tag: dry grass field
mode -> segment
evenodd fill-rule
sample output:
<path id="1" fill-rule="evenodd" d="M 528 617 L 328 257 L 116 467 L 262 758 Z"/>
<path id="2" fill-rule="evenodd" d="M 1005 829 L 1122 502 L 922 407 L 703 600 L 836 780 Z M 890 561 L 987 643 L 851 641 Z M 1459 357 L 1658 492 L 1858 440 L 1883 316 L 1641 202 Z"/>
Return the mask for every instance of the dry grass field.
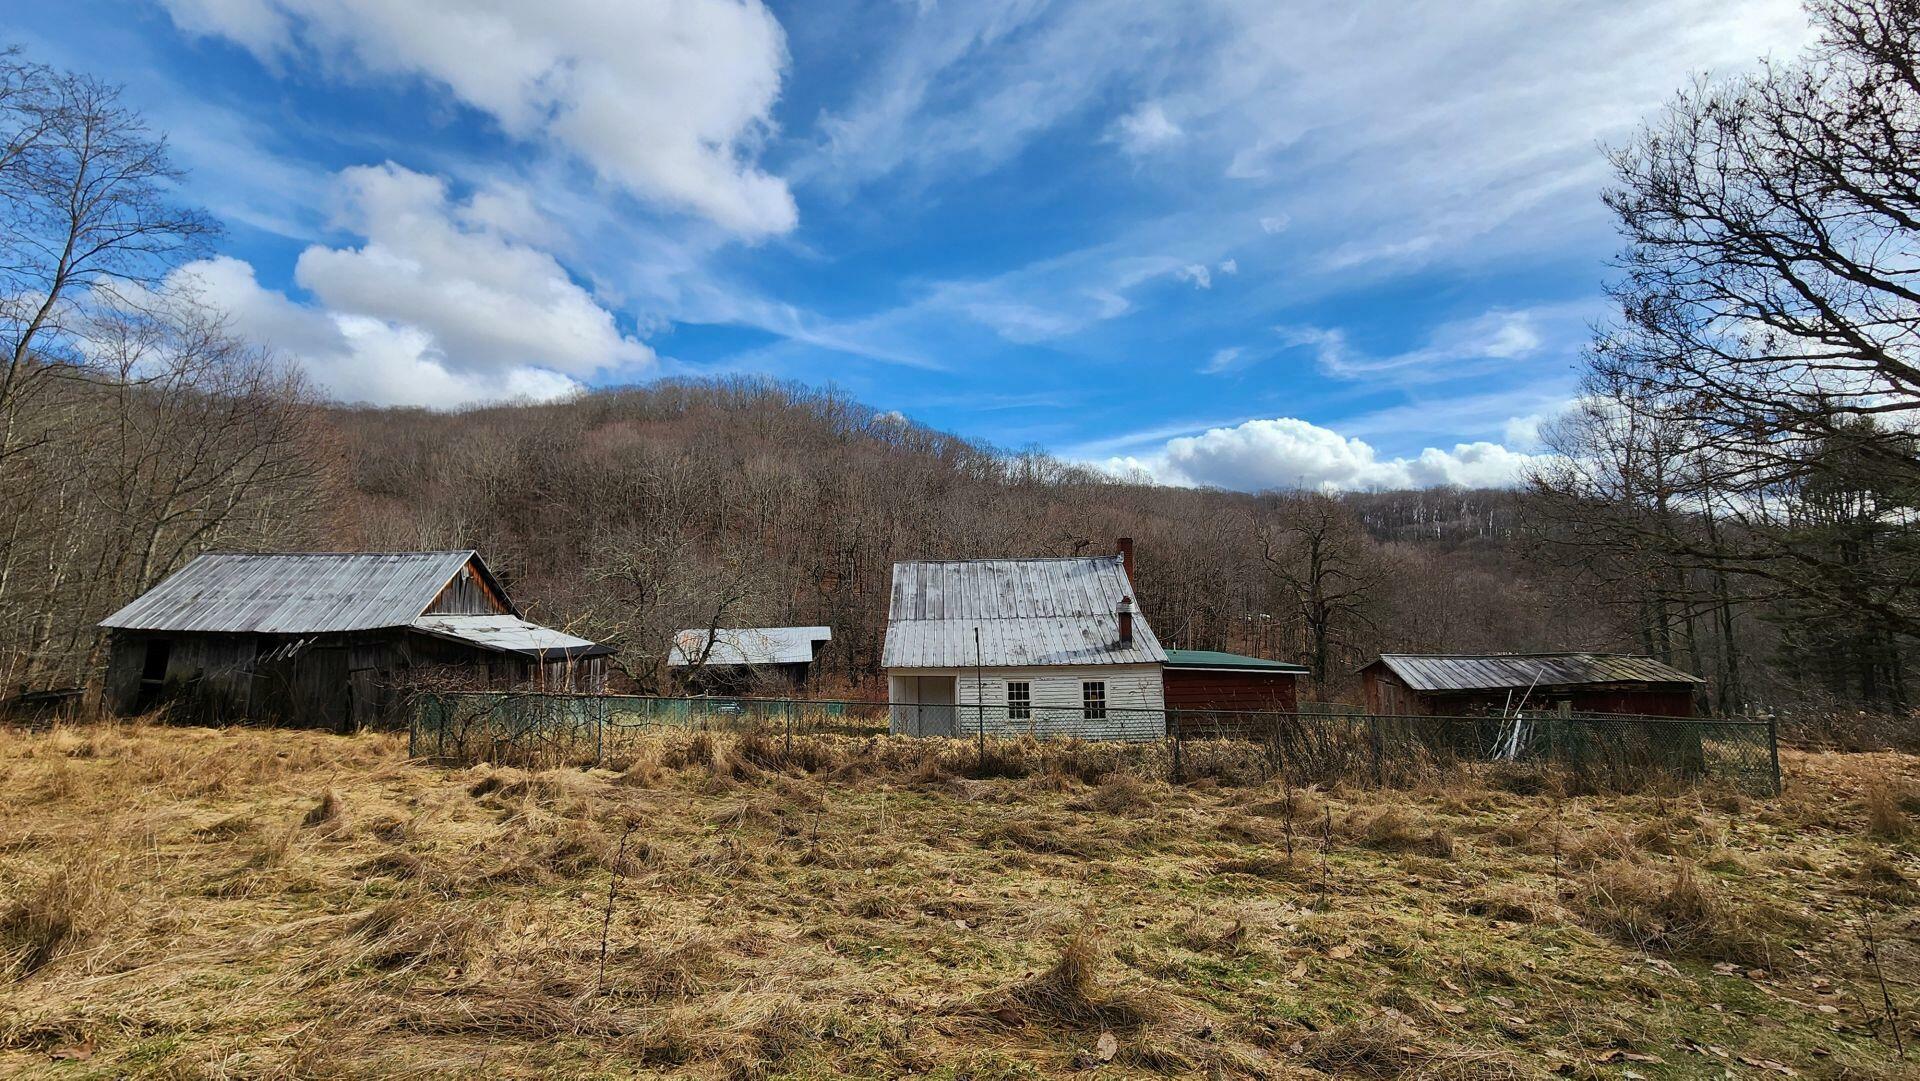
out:
<path id="1" fill-rule="evenodd" d="M 1767 802 L 1714 791 L 1572 798 L 1459 772 L 1406 792 L 1147 782 L 1056 752 L 1045 769 L 1009 749 L 990 779 L 968 778 L 969 747 L 887 740 L 659 737 L 619 770 L 450 769 L 410 762 L 394 736 L 102 725 L 0 736 L 0 1074 L 59 1077 L 477 1076 L 1028 1077 L 1087 1071 L 1096 1076 L 1608 1077 L 1913 1077 L 1920 1031 L 1920 759 L 1890 754 L 1786 756 L 1787 793 Z"/>

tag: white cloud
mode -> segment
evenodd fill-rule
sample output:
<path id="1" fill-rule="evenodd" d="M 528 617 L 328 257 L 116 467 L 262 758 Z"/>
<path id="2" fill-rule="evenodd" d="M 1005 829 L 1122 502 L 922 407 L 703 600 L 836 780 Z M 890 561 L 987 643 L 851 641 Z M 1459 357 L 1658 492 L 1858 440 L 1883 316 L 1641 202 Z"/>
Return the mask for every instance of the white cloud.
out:
<path id="1" fill-rule="evenodd" d="M 744 236 L 787 232 L 798 219 L 786 182 L 761 170 L 752 160 L 772 127 L 771 115 L 787 60 L 784 32 L 758 0 L 450 0 L 163 0 L 175 22 L 185 30 L 232 39 L 267 62 L 318 56 L 340 75 L 414 76 L 429 81 L 495 121 L 506 134 L 521 140 L 549 140 L 587 163 L 595 172 L 645 199 L 696 213 Z"/>
<path id="2" fill-rule="evenodd" d="M 331 310 L 412 326 L 427 332 L 453 364 L 472 371 L 492 371 L 532 364 L 579 377 L 605 370 L 637 369 L 653 359 L 650 348 L 619 331 L 611 314 L 578 285 L 550 254 L 509 238 L 491 224 L 501 213 L 496 201 L 454 204 L 443 181 L 390 164 L 378 167 L 353 167 L 339 174 L 341 208 L 335 224 L 367 239 L 357 248 L 308 247 L 297 260 L 295 280 Z M 537 220 L 520 220 L 521 230 L 538 230 Z"/>
<path id="3" fill-rule="evenodd" d="M 1243 353 L 1243 349 L 1239 347 L 1227 347 L 1218 350 L 1212 355 L 1207 364 L 1202 367 L 1201 372 L 1208 374 L 1216 374 L 1227 370 L 1233 366 Z"/>
<path id="4" fill-rule="evenodd" d="M 1174 272 L 1178 278 L 1192 282 L 1197 289 L 1210 289 L 1212 285 L 1212 273 L 1205 264 L 1193 263 L 1181 267 Z"/>
<path id="5" fill-rule="evenodd" d="M 1414 457 L 1381 458 L 1370 444 L 1297 418 L 1252 419 L 1236 426 L 1211 428 L 1202 434 L 1169 439 L 1161 450 L 1146 455 L 1108 458 L 1102 467 L 1123 477 L 1144 474 L 1163 484 L 1211 486 L 1249 491 L 1283 488 L 1334 490 L 1398 489 L 1456 485 L 1471 487 L 1503 487 L 1518 484 L 1529 466 L 1547 460 L 1488 442 L 1458 443 L 1450 450 L 1429 447 Z"/>
<path id="6" fill-rule="evenodd" d="M 1182 129 L 1167 116 L 1162 106 L 1156 102 L 1149 102 L 1118 118 L 1107 138 L 1117 143 L 1130 155 L 1142 155 L 1164 147 L 1178 140 L 1183 134 Z"/>
<path id="7" fill-rule="evenodd" d="M 1474 378 L 1492 372 L 1513 372 L 1516 362 L 1528 362 L 1560 349 L 1570 356 L 1587 334 L 1583 314 L 1598 305 L 1580 303 L 1548 305 L 1522 310 L 1497 308 L 1473 317 L 1446 322 L 1435 328 L 1423 345 L 1397 353 L 1371 356 L 1353 347 L 1344 329 L 1286 325 L 1275 329 L 1285 347 L 1311 349 L 1318 367 L 1326 374 L 1343 379 L 1390 379 L 1403 383 L 1427 383 Z"/>
<path id="8" fill-rule="evenodd" d="M 1236 258 L 1229 258 L 1222 261 L 1218 266 L 1218 273 L 1227 276 L 1237 275 L 1239 269 Z"/>
<path id="9" fill-rule="evenodd" d="M 1283 232 L 1290 223 L 1290 218 L 1283 214 L 1261 216 L 1259 220 L 1260 227 L 1265 234 L 1272 235 Z"/>
<path id="10" fill-rule="evenodd" d="M 283 293 L 260 286 L 250 264 L 225 256 L 191 263 L 175 271 L 169 284 L 190 286 L 226 312 L 233 331 L 299 364 L 333 397 L 341 401 L 448 408 L 476 402 L 520 398 L 546 401 L 579 392 L 580 384 L 564 374 L 526 365 L 483 371 L 462 370 L 450 364 L 428 331 L 371 318 L 330 312 L 293 301 Z"/>
<path id="11" fill-rule="evenodd" d="M 345 169 L 336 179 L 336 226 L 365 238 L 358 247 L 309 246 L 295 263 L 295 281 L 313 297 L 307 304 L 260 284 L 249 264 L 229 257 L 201 260 L 177 271 L 176 284 L 192 279 L 207 300 L 228 312 L 236 331 L 299 362 L 319 384 L 341 400 L 447 407 L 503 398 L 551 399 L 576 392 L 587 378 L 603 373 L 635 374 L 654 363 L 652 349 L 619 329 L 614 319 L 552 256 L 513 237 L 545 233 L 546 225 L 523 196 L 496 185 L 465 201 L 451 200 L 443 180 L 390 165 Z"/>

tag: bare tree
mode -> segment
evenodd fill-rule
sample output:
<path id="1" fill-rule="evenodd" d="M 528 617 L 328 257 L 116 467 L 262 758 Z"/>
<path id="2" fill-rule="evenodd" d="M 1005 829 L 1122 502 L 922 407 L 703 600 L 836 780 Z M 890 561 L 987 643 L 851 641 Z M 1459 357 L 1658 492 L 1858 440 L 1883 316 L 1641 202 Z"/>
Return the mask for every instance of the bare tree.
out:
<path id="1" fill-rule="evenodd" d="M 1323 693 L 1328 685 L 1334 647 L 1355 628 L 1372 623 L 1367 610 L 1377 586 L 1377 570 L 1368 550 L 1367 540 L 1351 511 L 1330 495 L 1316 493 L 1275 498 L 1272 517 L 1259 527 L 1262 558 L 1269 573 L 1304 624 L 1308 645 L 1308 663 L 1316 691 Z"/>

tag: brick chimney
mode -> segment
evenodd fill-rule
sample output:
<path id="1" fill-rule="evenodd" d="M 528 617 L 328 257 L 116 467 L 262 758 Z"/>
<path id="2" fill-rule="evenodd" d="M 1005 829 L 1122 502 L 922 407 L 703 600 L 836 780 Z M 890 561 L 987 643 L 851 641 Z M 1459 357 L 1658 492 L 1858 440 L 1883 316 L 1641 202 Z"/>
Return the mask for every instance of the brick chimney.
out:
<path id="1" fill-rule="evenodd" d="M 1124 646 L 1133 643 L 1133 616 L 1134 608 L 1131 596 L 1123 596 L 1118 603 L 1116 612 L 1119 632 L 1119 643 Z"/>
<path id="2" fill-rule="evenodd" d="M 1117 541 L 1117 552 L 1122 557 L 1124 569 L 1129 587 L 1132 588 L 1134 583 L 1133 575 L 1134 571 L 1134 542 L 1132 537 L 1120 537 Z"/>

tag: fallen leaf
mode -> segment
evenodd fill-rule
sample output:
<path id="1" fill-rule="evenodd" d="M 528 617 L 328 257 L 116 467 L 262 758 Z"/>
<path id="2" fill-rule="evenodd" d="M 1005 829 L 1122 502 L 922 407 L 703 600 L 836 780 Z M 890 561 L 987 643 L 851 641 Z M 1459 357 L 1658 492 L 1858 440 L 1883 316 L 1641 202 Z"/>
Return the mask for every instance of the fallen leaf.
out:
<path id="1" fill-rule="evenodd" d="M 84 1041 L 80 1043 L 60 1047 L 51 1052 L 50 1058 L 55 1061 L 87 1061 L 92 1057 L 93 1051 L 92 1041 Z"/>
<path id="2" fill-rule="evenodd" d="M 1435 1000 L 1431 1003 L 1436 1009 L 1443 1013 L 1454 1015 L 1463 1014 L 1467 1012 L 1467 1008 L 1461 1005 L 1452 1003 L 1443 1003 Z"/>
<path id="3" fill-rule="evenodd" d="M 1110 1062 L 1116 1054 L 1118 1049 L 1117 1040 L 1111 1032 L 1102 1032 L 1096 1043 L 1096 1054 L 1100 1062 Z"/>
<path id="4" fill-rule="evenodd" d="M 1333 959 L 1344 959 L 1351 958 L 1354 954 L 1354 947 L 1345 943 L 1331 947 L 1328 951 L 1328 956 Z"/>
<path id="5" fill-rule="evenodd" d="M 1307 971 L 1307 963 L 1305 958 L 1298 960 L 1289 974 L 1289 979 L 1298 980 L 1304 977 Z"/>

